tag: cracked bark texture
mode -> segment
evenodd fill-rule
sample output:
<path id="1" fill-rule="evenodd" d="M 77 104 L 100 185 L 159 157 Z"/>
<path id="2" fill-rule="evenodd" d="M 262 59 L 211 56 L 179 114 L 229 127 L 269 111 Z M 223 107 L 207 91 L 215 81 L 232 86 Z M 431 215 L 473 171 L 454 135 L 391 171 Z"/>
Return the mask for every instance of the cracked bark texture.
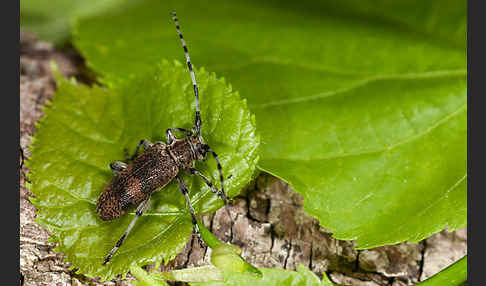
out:
<path id="1" fill-rule="evenodd" d="M 230 210 L 235 223 L 232 229 L 223 209 L 202 218 L 204 222 L 215 235 L 224 241 L 228 241 L 242 248 L 242 256 L 249 262 L 258 267 L 273 267 L 294 270 L 301 262 L 321 277 L 324 272 L 334 282 L 346 285 L 390 285 L 395 286 L 410 285 L 430 277 L 466 254 L 467 250 L 466 228 L 452 232 L 443 231 L 419 243 L 413 244 L 404 243 L 358 251 L 354 249 L 355 243 L 351 241 L 341 241 L 333 239 L 331 233 L 318 225 L 318 221 L 305 213 L 302 209 L 303 199 L 285 183 L 269 175 L 261 174 L 256 180 L 250 183 L 240 196 L 234 198 Z M 30 138 L 36 131 L 35 123 L 42 117 L 42 107 L 55 90 L 55 83 L 49 68 L 49 61 L 54 59 L 63 75 L 77 77 L 79 81 L 90 83 L 82 60 L 73 48 L 56 49 L 47 43 L 39 41 L 28 34 L 21 32 L 20 83 L 20 143 L 26 157 L 30 156 L 29 148 Z M 68 269 L 70 264 L 63 261 L 63 255 L 52 251 L 54 244 L 46 242 L 49 234 L 35 222 L 35 209 L 27 198 L 32 195 L 25 186 L 25 176 L 21 174 L 20 191 L 20 261 L 21 282 L 24 285 L 129 285 L 134 278 L 129 274 L 126 280 L 121 281 L 119 277 L 111 281 L 100 283 L 98 279 L 89 278 L 79 275 Z M 161 266 L 161 270 L 179 269 L 210 264 L 211 249 L 201 247 L 193 235 L 183 252 L 166 265 Z M 29 172 L 23 165 L 21 172 Z"/>

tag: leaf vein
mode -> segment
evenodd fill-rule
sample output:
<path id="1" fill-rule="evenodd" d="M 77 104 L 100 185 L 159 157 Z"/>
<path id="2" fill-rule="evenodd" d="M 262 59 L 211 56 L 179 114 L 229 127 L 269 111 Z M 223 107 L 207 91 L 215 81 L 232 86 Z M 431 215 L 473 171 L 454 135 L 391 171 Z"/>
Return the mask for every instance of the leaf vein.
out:
<path id="1" fill-rule="evenodd" d="M 264 109 L 270 107 L 293 104 L 322 99 L 348 93 L 352 91 L 378 81 L 401 80 L 421 79 L 442 78 L 457 76 L 465 76 L 466 72 L 462 70 L 452 70 L 450 71 L 439 71 L 420 73 L 401 74 L 393 75 L 377 75 L 359 80 L 347 87 L 342 88 L 312 95 L 283 100 L 273 101 L 258 105 L 250 104 L 251 110 Z"/>
<path id="2" fill-rule="evenodd" d="M 342 158 L 347 157 L 358 156 L 377 153 L 386 151 L 390 151 L 396 148 L 406 144 L 412 142 L 417 139 L 426 135 L 443 124 L 447 122 L 457 115 L 462 111 L 466 110 L 467 104 L 463 104 L 457 109 L 439 120 L 423 131 L 415 134 L 407 138 L 394 144 L 391 144 L 378 149 L 372 150 L 367 150 L 358 152 L 354 152 L 334 155 L 322 157 L 314 157 L 309 159 L 305 158 L 266 158 L 265 160 L 271 161 L 272 160 L 280 160 L 303 161 L 307 161 L 328 160 Z"/>

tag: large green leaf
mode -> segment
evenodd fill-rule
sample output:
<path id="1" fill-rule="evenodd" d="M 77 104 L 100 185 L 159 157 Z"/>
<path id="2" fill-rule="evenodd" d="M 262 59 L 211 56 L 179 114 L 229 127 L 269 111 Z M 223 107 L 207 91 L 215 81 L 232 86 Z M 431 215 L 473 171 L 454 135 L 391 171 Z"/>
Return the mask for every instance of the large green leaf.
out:
<path id="1" fill-rule="evenodd" d="M 76 45 L 85 57 L 89 66 L 102 75 L 102 81 L 109 85 L 123 80 L 151 65 L 161 57 L 183 58 L 182 50 L 168 11 L 176 9 L 194 63 L 215 71 L 229 79 L 248 101 L 250 109 L 256 114 L 257 125 L 262 137 L 260 168 L 287 181 L 305 198 L 304 209 L 320 220 L 321 225 L 333 231 L 337 239 L 357 239 L 358 247 L 365 248 L 409 240 L 418 241 L 448 226 L 452 230 L 466 224 L 466 1 L 419 0 L 381 1 L 224 1 L 159 1 L 153 0 L 127 11 L 82 20 L 76 26 Z"/>
<path id="2" fill-rule="evenodd" d="M 22 0 L 20 3 L 20 20 L 22 28 L 34 33 L 43 40 L 51 41 L 57 44 L 61 44 L 67 42 L 70 38 L 72 30 L 72 23 L 76 17 L 83 17 L 91 15 L 99 15 L 108 10 L 119 9 L 125 9 L 131 6 L 130 2 L 119 0 L 72 0 L 68 1 L 62 0 Z"/>
<path id="3" fill-rule="evenodd" d="M 438 273 L 422 282 L 415 285 L 420 286 L 453 286 L 466 285 L 467 280 L 467 271 L 468 273 L 467 264 L 467 256 L 464 257 L 442 270 Z"/>
<path id="4" fill-rule="evenodd" d="M 57 251 L 65 253 L 68 261 L 82 273 L 107 279 L 127 271 L 132 264 L 142 265 L 171 259 L 183 249 L 192 230 L 191 220 L 183 196 L 174 182 L 153 194 L 150 208 L 139 220 L 119 251 L 107 266 L 101 266 L 104 258 L 125 230 L 136 210 L 118 219 L 107 222 L 99 219 L 95 210 L 97 198 L 113 176 L 108 164 L 116 160 L 124 160 L 124 147 L 132 152 L 140 139 L 145 138 L 154 141 L 165 140 L 165 130 L 170 127 L 180 127 L 190 129 L 194 119 L 195 101 L 189 74 L 185 65 L 164 63 L 156 65 L 155 71 L 140 75 L 112 89 L 79 85 L 62 78 L 58 78 L 58 90 L 41 123 L 34 139 L 34 146 L 29 166 L 32 172 L 32 191 L 35 195 L 32 201 L 38 210 L 38 222 L 50 232 L 58 243 Z M 219 155 L 225 177 L 232 176 L 224 182 L 229 196 L 235 196 L 250 180 L 258 158 L 256 150 L 258 142 L 255 132 L 254 118 L 250 115 L 245 102 L 224 81 L 201 69 L 197 73 L 200 89 L 202 124 L 202 134 L 206 141 Z M 206 213 L 214 211 L 222 206 L 222 202 L 198 179 L 184 175 L 196 213 Z M 219 187 L 219 176 L 214 160 L 208 158 L 207 162 L 197 162 L 195 167 L 205 174 Z"/>

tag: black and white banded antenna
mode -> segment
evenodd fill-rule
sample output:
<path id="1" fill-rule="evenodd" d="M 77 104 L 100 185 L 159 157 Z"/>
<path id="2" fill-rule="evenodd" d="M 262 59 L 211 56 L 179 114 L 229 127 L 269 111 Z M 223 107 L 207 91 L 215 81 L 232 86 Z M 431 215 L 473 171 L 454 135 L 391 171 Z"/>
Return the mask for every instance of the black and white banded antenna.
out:
<path id="1" fill-rule="evenodd" d="M 201 120 L 199 104 L 199 96 L 198 89 L 195 76 L 186 44 L 179 26 L 177 17 L 175 11 L 171 11 L 174 20 L 185 54 L 187 65 L 189 69 L 196 99 L 196 107 L 195 124 L 192 131 L 194 137 L 200 137 L 201 133 Z M 231 224 L 231 229 L 234 224 L 229 211 L 228 206 L 228 199 L 225 193 L 224 188 L 224 179 L 222 171 L 222 167 L 217 155 L 207 144 L 204 144 L 207 152 L 210 152 L 214 158 L 217 164 L 220 180 L 221 186 L 221 190 L 216 190 L 216 192 L 222 199 Z M 212 185 L 203 175 L 198 173 L 196 170 L 194 174 L 198 174 L 208 185 L 211 189 Z M 231 234 L 232 237 L 232 231 Z"/>
<path id="2" fill-rule="evenodd" d="M 201 132 L 201 121 L 199 103 L 199 96 L 198 89 L 195 76 L 190 59 L 190 58 L 186 44 L 179 26 L 177 17 L 175 11 L 172 11 L 173 20 L 174 20 L 177 31 L 181 40 L 185 55 L 188 68 L 189 69 L 195 95 L 196 101 L 196 105 L 195 124 L 193 128 L 193 132 L 195 136 L 200 136 Z"/>

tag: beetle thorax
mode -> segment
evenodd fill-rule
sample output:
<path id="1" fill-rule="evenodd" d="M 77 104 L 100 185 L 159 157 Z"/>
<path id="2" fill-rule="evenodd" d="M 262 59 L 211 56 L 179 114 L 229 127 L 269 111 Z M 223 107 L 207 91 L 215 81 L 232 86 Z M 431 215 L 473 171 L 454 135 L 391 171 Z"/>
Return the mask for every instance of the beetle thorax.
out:
<path id="1" fill-rule="evenodd" d="M 182 139 L 177 139 L 171 144 L 168 147 L 171 155 L 178 165 L 182 168 L 189 168 L 193 167 L 193 162 L 197 160 L 203 160 L 206 152 L 201 147 L 205 144 L 200 141 L 203 141 L 201 137 L 190 137 Z"/>

